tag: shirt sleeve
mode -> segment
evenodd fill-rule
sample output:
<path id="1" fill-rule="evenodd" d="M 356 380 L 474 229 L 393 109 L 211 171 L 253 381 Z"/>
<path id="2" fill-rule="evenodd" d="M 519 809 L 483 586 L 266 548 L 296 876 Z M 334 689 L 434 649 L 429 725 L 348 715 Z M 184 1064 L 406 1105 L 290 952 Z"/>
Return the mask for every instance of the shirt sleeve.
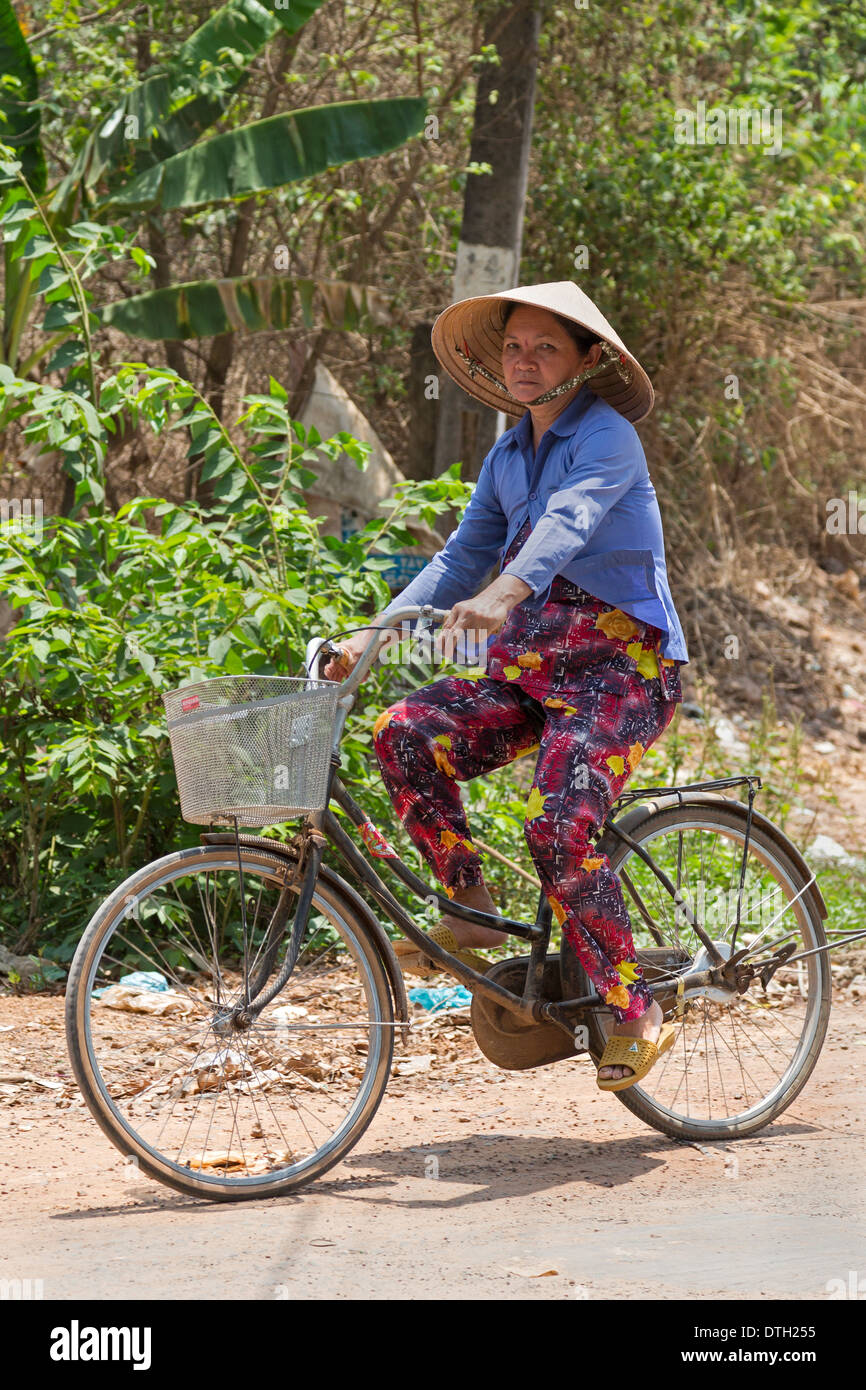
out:
<path id="1" fill-rule="evenodd" d="M 458 526 L 444 546 L 409 584 L 383 611 L 383 618 L 402 607 L 427 604 L 442 608 L 449 608 L 458 601 L 472 596 L 483 578 L 500 556 L 507 532 L 507 519 L 499 503 L 492 480 L 489 455 L 485 459 L 470 501 Z"/>
<path id="2" fill-rule="evenodd" d="M 618 423 L 601 425 L 580 442 L 576 455 L 561 485 L 549 498 L 545 510 L 519 552 L 502 572 L 521 579 L 530 586 L 535 599 L 545 595 L 553 579 L 584 547 L 606 514 L 646 472 L 646 463 L 638 436 L 632 431 L 624 434 Z"/>

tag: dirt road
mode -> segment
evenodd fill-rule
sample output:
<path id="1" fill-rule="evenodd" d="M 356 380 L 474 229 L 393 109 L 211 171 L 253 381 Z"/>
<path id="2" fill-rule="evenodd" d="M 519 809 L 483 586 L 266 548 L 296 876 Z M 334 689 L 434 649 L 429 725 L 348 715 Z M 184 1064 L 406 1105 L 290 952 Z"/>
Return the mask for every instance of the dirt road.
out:
<path id="1" fill-rule="evenodd" d="M 491 1299 L 707 1298 L 827 1300 L 829 1281 L 864 1277 L 863 1083 L 866 1040 L 862 1003 L 844 998 L 834 1005 L 828 1041 L 805 1092 L 771 1128 L 726 1150 L 674 1142 L 641 1125 L 614 1097 L 597 1092 L 590 1063 L 582 1058 L 522 1074 L 502 1073 L 479 1056 L 460 1019 L 443 1025 L 434 1063 L 425 1074 L 394 1077 L 379 1113 L 358 1148 L 319 1183 L 296 1197 L 235 1206 L 198 1203 L 160 1187 L 130 1170 L 97 1128 L 70 1084 L 62 1024 L 61 999 L 0 1000 L 0 1055 L 4 1077 L 23 1069 L 54 1085 L 0 1082 L 0 1144 L 3 1149 L 0 1278 L 41 1279 L 45 1299 L 323 1299 L 463 1297 Z"/>

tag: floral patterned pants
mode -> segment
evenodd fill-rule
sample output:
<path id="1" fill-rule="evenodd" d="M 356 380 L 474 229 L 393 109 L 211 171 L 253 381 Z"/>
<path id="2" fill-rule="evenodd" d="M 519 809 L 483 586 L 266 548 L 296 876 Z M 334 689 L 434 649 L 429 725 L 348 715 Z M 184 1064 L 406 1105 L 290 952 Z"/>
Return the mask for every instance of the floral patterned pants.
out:
<path id="1" fill-rule="evenodd" d="M 590 840 L 648 747 L 667 729 L 676 707 L 661 681 L 596 657 L 555 696 L 538 700 L 513 681 L 486 676 L 446 677 L 414 692 L 381 714 L 374 725 L 374 746 L 386 788 L 409 835 L 450 897 L 457 887 L 484 883 L 480 860 L 469 829 L 457 783 L 487 773 L 524 753 L 539 750 L 523 828 L 531 855 L 557 922 L 617 1022 L 637 1018 L 651 1005 L 652 996 L 641 977 L 621 886 L 605 855 L 596 853 Z"/>

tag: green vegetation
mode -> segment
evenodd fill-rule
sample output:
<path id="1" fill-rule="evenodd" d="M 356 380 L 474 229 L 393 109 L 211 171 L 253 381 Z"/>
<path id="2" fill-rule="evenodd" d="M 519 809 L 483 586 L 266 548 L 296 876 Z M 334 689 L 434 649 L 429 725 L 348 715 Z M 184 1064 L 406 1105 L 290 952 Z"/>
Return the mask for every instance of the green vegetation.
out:
<path id="1" fill-rule="evenodd" d="M 0 591 L 15 620 L 0 647 L 0 942 L 67 962 L 92 908 L 131 868 L 200 833 L 180 820 L 159 695 L 184 681 L 224 673 L 296 674 L 309 635 L 358 627 L 385 599 L 388 555 L 412 543 L 407 521 L 433 522 L 466 503 L 459 463 L 440 478 L 403 487 L 358 536 L 326 536 L 304 497 L 327 461 L 346 453 L 362 467 L 367 449 L 344 433 L 327 440 L 298 423 L 296 348 L 327 363 L 370 416 L 400 464 L 413 454 L 416 422 L 407 408 L 407 358 L 414 328 L 449 303 L 466 179 L 485 176 L 469 157 L 476 74 L 499 59 L 483 31 L 490 7 L 306 0 L 283 9 L 233 0 L 215 10 L 157 0 L 131 21 L 120 5 L 90 10 L 78 0 L 0 1 L 0 231 L 3 241 L 0 359 L 0 498 L 45 489 L 44 533 L 0 527 Z M 742 666 L 795 669 L 797 652 L 771 653 L 752 609 L 731 597 L 752 572 L 791 571 L 791 552 L 826 559 L 825 498 L 846 495 L 860 476 L 862 342 L 851 309 L 866 293 L 866 14 L 825 0 L 654 0 L 638 5 L 544 5 L 520 282 L 573 277 L 595 298 L 657 383 L 658 406 L 641 431 L 665 516 L 669 563 L 695 663 L 704 674 L 723 669 L 722 635 L 739 635 Z M 788 821 L 808 791 L 833 804 L 833 787 L 809 782 L 800 723 L 777 709 L 771 679 L 763 710 L 736 754 L 716 737 L 709 685 L 701 691 L 706 723 L 678 718 L 639 769 L 645 784 L 761 771 L 760 804 L 800 841 L 805 823 Z M 413 864 L 421 861 L 394 819 L 373 762 L 368 731 L 376 712 L 429 671 L 381 666 L 363 690 L 345 741 L 345 774 L 369 813 Z M 478 836 L 527 869 L 522 813 L 532 759 L 470 785 L 467 808 Z M 766 138 L 723 145 L 679 143 L 678 121 L 700 107 L 768 111 Z M 532 914 L 534 889 L 505 863 L 488 860 L 490 888 L 507 912 Z M 839 924 L 855 925 L 864 905 L 857 885 L 830 870 L 822 877 Z M 843 564 L 866 576 L 854 536 L 839 541 Z"/>
<path id="2" fill-rule="evenodd" d="M 68 960 L 93 907 L 127 873 L 173 844 L 194 843 L 199 832 L 181 822 L 160 697 L 161 691 L 219 674 L 298 675 L 308 635 L 351 629 L 388 600 L 389 590 L 379 575 L 392 552 L 414 542 L 404 523 L 414 517 L 430 523 L 449 506 L 465 504 L 467 490 L 452 471 L 441 479 L 402 486 L 388 513 L 345 541 L 324 534 L 303 503 L 316 460 L 346 452 L 362 466 L 368 449 L 344 434 L 326 440 L 287 417 L 285 389 L 271 379 L 269 394 L 248 397 L 240 422 L 249 447 L 242 453 L 192 386 L 167 370 L 131 363 L 103 383 L 93 434 L 144 421 L 154 430 L 187 428 L 215 493 L 209 506 L 147 497 L 79 519 L 53 518 L 42 534 L 0 529 L 0 581 L 18 619 L 0 649 L 0 860 L 8 887 L 0 907 L 0 935 L 22 951 L 37 948 L 58 961 Z M 384 820 L 386 798 L 370 768 L 369 725 L 395 689 L 399 667 L 377 665 L 355 710 L 345 746 L 346 775 L 368 793 L 371 814 Z M 44 393 L 28 406 L 50 411 L 62 448 L 78 419 L 65 422 Z"/>

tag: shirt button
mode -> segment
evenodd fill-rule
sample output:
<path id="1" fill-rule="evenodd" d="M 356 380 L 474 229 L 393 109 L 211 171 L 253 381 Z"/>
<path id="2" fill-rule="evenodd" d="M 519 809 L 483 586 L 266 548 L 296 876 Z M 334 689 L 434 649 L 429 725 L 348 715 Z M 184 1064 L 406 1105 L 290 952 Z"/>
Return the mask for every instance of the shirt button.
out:
<path id="1" fill-rule="evenodd" d="M 530 500 L 535 500 L 536 496 L 537 496 L 536 492 L 532 492 L 528 495 Z"/>

